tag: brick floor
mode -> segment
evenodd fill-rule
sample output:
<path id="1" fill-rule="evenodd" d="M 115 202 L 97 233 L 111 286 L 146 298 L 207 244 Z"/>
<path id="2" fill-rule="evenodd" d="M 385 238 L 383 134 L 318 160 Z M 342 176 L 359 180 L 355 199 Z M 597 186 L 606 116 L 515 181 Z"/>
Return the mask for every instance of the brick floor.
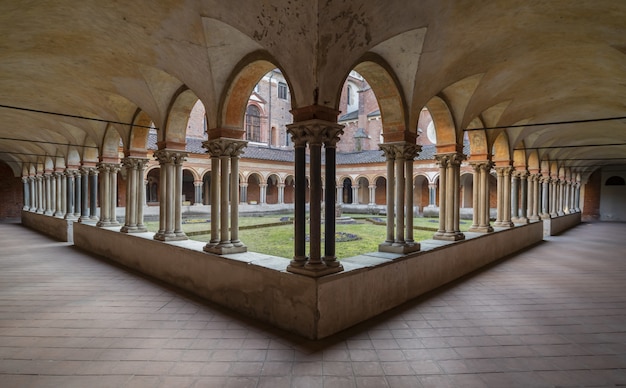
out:
<path id="1" fill-rule="evenodd" d="M 128 271 L 15 224 L 0 224 L 0 386 L 5 387 L 386 387 L 549 387 L 626 385 L 626 223 L 595 223 L 585 224 L 453 284 L 326 340 L 311 342 L 260 324 Z"/>

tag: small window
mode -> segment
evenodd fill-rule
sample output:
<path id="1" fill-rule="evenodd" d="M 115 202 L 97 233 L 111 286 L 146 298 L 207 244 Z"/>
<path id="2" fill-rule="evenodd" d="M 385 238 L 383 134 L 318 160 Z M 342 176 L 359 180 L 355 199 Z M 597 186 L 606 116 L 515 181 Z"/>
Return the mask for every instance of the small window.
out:
<path id="1" fill-rule="evenodd" d="M 277 94 L 278 92 L 278 98 L 283 99 L 287 99 L 287 84 L 282 82 L 279 82 L 278 85 Z"/>
<path id="2" fill-rule="evenodd" d="M 261 142 L 260 135 L 260 111 L 258 107 L 253 105 L 249 105 L 246 111 L 246 136 L 249 141 L 257 142 Z"/>
<path id="3" fill-rule="evenodd" d="M 619 176 L 613 176 L 609 178 L 608 178 L 606 182 L 605 183 L 606 186 L 622 186 L 626 185 L 625 179 Z"/>
<path id="4" fill-rule="evenodd" d="M 349 86 L 347 88 L 347 104 L 348 106 L 352 105 L 352 88 L 353 87 Z"/>

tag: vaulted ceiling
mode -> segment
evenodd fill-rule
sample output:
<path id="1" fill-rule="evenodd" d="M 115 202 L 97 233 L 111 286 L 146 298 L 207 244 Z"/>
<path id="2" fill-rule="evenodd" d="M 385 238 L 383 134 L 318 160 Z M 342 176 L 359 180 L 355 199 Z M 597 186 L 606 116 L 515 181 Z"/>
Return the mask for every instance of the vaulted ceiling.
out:
<path id="1" fill-rule="evenodd" d="M 259 56 L 279 66 L 289 81 L 295 108 L 316 104 L 337 108 L 340 88 L 349 71 L 371 55 L 382 59 L 399 88 L 408 128 L 415 128 L 421 110 L 435 95 L 447 102 L 456 127 L 464 130 L 479 118 L 486 130 L 490 141 L 506 131 L 510 148 L 537 151 L 540 159 L 549 159 L 587 174 L 602 165 L 625 164 L 626 143 L 626 2 L 611 0 L 530 2 L 526 0 L 461 1 L 455 0 L 408 1 L 404 0 L 301 0 L 233 0 L 93 1 L 0 1 L 0 9 L 0 159 L 8 162 L 18 176 L 25 166 L 41 164 L 45 157 L 68 159 L 73 153 L 102 148 L 107 131 L 115 130 L 124 138 L 138 110 L 148 115 L 157 127 L 165 126 L 172 99 L 181 88 L 189 88 L 205 105 L 210 126 L 219 126 L 219 111 L 234 75 L 250 57 Z"/>

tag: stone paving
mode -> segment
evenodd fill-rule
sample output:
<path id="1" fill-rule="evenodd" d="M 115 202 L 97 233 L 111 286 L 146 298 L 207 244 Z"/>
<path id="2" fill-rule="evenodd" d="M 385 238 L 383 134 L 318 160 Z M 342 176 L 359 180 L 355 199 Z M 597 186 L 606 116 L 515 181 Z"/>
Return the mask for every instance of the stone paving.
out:
<path id="1" fill-rule="evenodd" d="M 313 343 L 253 321 L 85 253 L 66 243 L 59 243 L 16 224 L 0 224 L 0 387 L 483 387 L 626 386 L 626 223 L 593 223 L 580 226 L 455 283 L 333 337 Z M 349 294 L 336 296 L 339 303 L 351 303 Z"/>

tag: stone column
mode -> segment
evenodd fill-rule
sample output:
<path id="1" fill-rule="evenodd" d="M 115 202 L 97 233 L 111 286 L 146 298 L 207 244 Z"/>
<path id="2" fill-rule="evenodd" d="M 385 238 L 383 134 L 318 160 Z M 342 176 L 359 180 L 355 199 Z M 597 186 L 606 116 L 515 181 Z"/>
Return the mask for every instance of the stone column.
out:
<path id="1" fill-rule="evenodd" d="M 160 211 L 159 218 L 160 223 L 159 230 L 154 237 L 155 240 L 164 241 L 173 241 L 186 240 L 187 236 L 182 231 L 182 164 L 188 154 L 183 151 L 163 149 L 154 152 L 154 157 L 158 160 L 160 165 L 159 196 Z"/>
<path id="2" fill-rule="evenodd" d="M 565 214 L 564 209 L 564 193 L 565 181 L 561 179 L 560 179 L 558 183 L 557 192 L 557 214 L 558 216 L 562 216 Z"/>
<path id="3" fill-rule="evenodd" d="M 102 184 L 100 191 L 100 219 L 96 225 L 99 227 L 112 227 L 119 226 L 116 216 L 117 198 L 117 174 L 120 168 L 120 165 L 115 163 L 103 163 L 98 163 L 98 168 L 100 172 Z"/>
<path id="4" fill-rule="evenodd" d="M 496 168 L 498 179 L 497 183 L 498 199 L 497 210 L 499 219 L 493 226 L 508 228 L 515 226 L 511 220 L 511 196 L 512 192 L 511 183 L 512 183 L 511 176 L 513 169 L 511 166 L 505 166 Z"/>
<path id="5" fill-rule="evenodd" d="M 569 181 L 565 181 L 564 184 L 564 213 L 566 214 L 570 214 L 571 212 L 571 204 L 570 200 L 571 196 L 570 192 L 571 186 L 571 182 Z"/>
<path id="6" fill-rule="evenodd" d="M 259 204 L 266 204 L 267 202 L 267 183 L 261 183 L 259 184 L 260 190 L 260 199 Z"/>
<path id="7" fill-rule="evenodd" d="M 29 179 L 26 175 L 22 177 L 23 189 L 23 205 L 22 210 L 29 210 L 30 206 L 30 192 Z"/>
<path id="8" fill-rule="evenodd" d="M 329 269 L 342 270 L 343 268 L 337 260 L 335 252 L 335 245 L 336 229 L 335 220 L 336 216 L 335 211 L 336 206 L 335 202 L 336 176 L 336 144 L 339 140 L 340 135 L 343 133 L 342 127 L 326 128 L 322 140 L 326 151 L 325 156 L 325 220 L 324 237 L 325 237 L 323 261 Z M 343 195 L 337 197 L 338 199 L 343 197 Z"/>
<path id="9" fill-rule="evenodd" d="M 460 195 L 459 187 L 460 177 L 460 165 L 465 156 L 459 153 L 451 153 L 447 154 L 438 154 L 434 156 L 440 165 L 440 199 L 439 210 L 440 224 L 438 232 L 434 234 L 433 239 L 452 241 L 462 240 L 466 238 L 460 231 L 459 207 L 460 203 L 459 199 Z"/>
<path id="10" fill-rule="evenodd" d="M 82 176 L 80 170 L 76 170 L 74 173 L 74 217 L 77 221 L 81 216 L 82 198 L 81 192 L 82 188 Z"/>
<path id="11" fill-rule="evenodd" d="M 528 180 L 529 185 L 528 190 L 529 194 L 528 215 L 528 219 L 531 221 L 539 221 L 539 183 L 541 175 L 538 173 L 533 173 L 529 175 Z"/>
<path id="12" fill-rule="evenodd" d="M 343 185 L 341 184 L 337 186 L 336 185 L 337 199 L 337 203 L 339 204 L 343 204 Z"/>
<path id="13" fill-rule="evenodd" d="M 429 202 L 428 207 L 437 207 L 436 199 L 437 197 L 437 184 L 435 183 L 430 183 L 428 184 L 429 198 Z"/>
<path id="14" fill-rule="evenodd" d="M 100 219 L 97 215 L 97 200 L 99 191 L 98 184 L 98 170 L 95 168 L 90 168 L 89 173 L 89 194 L 90 214 L 89 219 L 93 221 L 97 221 Z"/>
<path id="15" fill-rule="evenodd" d="M 489 161 L 472 162 L 471 164 L 474 169 L 474 197 L 473 201 L 474 205 L 474 223 L 469 230 L 473 232 L 488 233 L 494 231 L 490 224 L 489 205 L 489 183 L 488 178 L 493 164 Z"/>
<path id="16" fill-rule="evenodd" d="M 37 205 L 36 212 L 42 214 L 44 213 L 43 202 L 43 177 L 42 175 L 38 175 L 35 177 L 36 181 L 37 199 L 36 203 Z"/>
<path id="17" fill-rule="evenodd" d="M 580 206 L 580 182 L 576 182 L 574 189 L 574 203 L 576 213 L 581 211 Z"/>
<path id="18" fill-rule="evenodd" d="M 334 248 L 335 204 L 335 183 L 336 179 L 334 158 L 335 158 L 334 146 L 343 132 L 343 126 L 329 121 L 315 118 L 287 125 L 288 132 L 292 137 L 295 148 L 295 179 L 296 183 L 294 224 L 295 232 L 294 258 L 288 266 L 287 271 L 313 277 L 317 277 L 341 271 L 343 267 L 335 260 Z M 325 233 L 333 242 L 329 245 L 325 245 L 326 252 L 323 259 L 321 253 L 321 205 L 322 199 L 321 148 L 323 144 L 326 148 L 326 193 L 327 197 L 325 203 L 326 215 L 333 214 L 325 220 Z M 305 255 L 305 190 L 306 184 L 305 169 L 306 165 L 305 156 L 305 147 L 308 142 L 310 150 L 310 186 L 309 193 L 310 215 L 309 220 L 310 240 L 310 253 L 308 259 Z"/>
<path id="19" fill-rule="evenodd" d="M 120 231 L 126 233 L 134 233 L 147 231 L 143 222 L 143 204 L 145 201 L 145 191 L 143 183 L 144 181 L 143 177 L 145 165 L 147 164 L 148 160 L 144 158 L 131 157 L 127 157 L 122 160 L 122 164 L 126 171 L 127 181 L 125 223 Z"/>
<path id="20" fill-rule="evenodd" d="M 204 251 L 217 254 L 224 254 L 246 252 L 248 248 L 238 239 L 238 214 L 240 197 L 239 176 L 239 158 L 248 142 L 242 140 L 226 138 L 218 138 L 203 142 L 203 146 L 211 156 L 212 167 L 211 184 L 211 219 L 212 223 L 211 240 L 203 247 Z"/>
<path id="21" fill-rule="evenodd" d="M 75 180 L 75 175 L 76 171 L 67 169 L 65 173 L 66 179 L 66 210 L 64 218 L 66 219 L 73 220 L 75 219 L 74 211 L 75 197 L 74 199 L 75 190 L 74 186 Z"/>
<path id="22" fill-rule="evenodd" d="M 528 171 L 522 171 L 518 172 L 520 180 L 520 216 L 517 221 L 517 223 L 524 224 L 528 223 L 527 209 L 528 209 Z"/>
<path id="23" fill-rule="evenodd" d="M 545 176 L 541 178 L 542 191 L 541 194 L 542 195 L 541 208 L 541 219 L 549 219 L 550 217 L 550 178 L 549 176 Z"/>
<path id="24" fill-rule="evenodd" d="M 36 180 L 34 176 L 28 176 L 29 192 L 30 196 L 29 207 L 28 211 L 35 212 L 36 210 Z"/>
<path id="25" fill-rule="evenodd" d="M 395 162 L 396 152 L 392 145 L 384 144 L 379 145 L 383 151 L 386 159 L 387 172 L 386 176 L 387 180 L 386 185 L 386 238 L 385 242 L 379 245 L 379 250 L 381 250 L 381 246 L 392 246 L 394 240 L 394 225 L 395 191 Z"/>
<path id="26" fill-rule="evenodd" d="M 283 183 L 278 183 L 277 188 L 278 186 L 278 203 L 280 204 L 284 204 L 284 194 L 285 184 Z"/>
<path id="27" fill-rule="evenodd" d="M 368 186 L 368 190 L 369 198 L 368 205 L 373 206 L 375 206 L 376 205 L 375 200 L 375 195 L 376 185 L 374 184 L 375 185 L 370 185 Z"/>
<path id="28" fill-rule="evenodd" d="M 51 177 L 50 173 L 44 173 L 43 177 L 44 193 L 44 214 L 47 215 L 52 215 L 53 213 L 52 209 L 51 196 Z"/>
<path id="29" fill-rule="evenodd" d="M 248 184 L 247 182 L 242 182 L 239 184 L 240 190 L 240 203 L 244 203 L 244 204 L 248 202 L 247 192 Z M 282 187 L 283 187 L 284 190 L 284 184 Z M 279 190 L 279 194 L 280 196 L 280 192 Z"/>
<path id="30" fill-rule="evenodd" d="M 86 167 L 83 167 L 79 170 L 82 176 L 80 188 L 81 188 L 81 199 L 82 197 L 81 206 L 81 210 L 80 217 L 78 221 L 82 223 L 89 219 L 89 174 L 90 168 Z"/>
<path id="31" fill-rule="evenodd" d="M 519 172 L 513 170 L 511 177 L 511 210 L 512 214 L 511 219 L 512 222 L 518 222 L 520 217 L 519 206 L 519 183 L 520 181 Z"/>
<path id="32" fill-rule="evenodd" d="M 199 181 L 194 181 L 194 206 L 198 206 L 202 205 L 203 182 L 201 180 Z"/>
<path id="33" fill-rule="evenodd" d="M 360 186 L 358 185 L 353 185 L 355 186 L 351 186 L 352 194 L 352 204 L 360 204 L 359 193 Z"/>

